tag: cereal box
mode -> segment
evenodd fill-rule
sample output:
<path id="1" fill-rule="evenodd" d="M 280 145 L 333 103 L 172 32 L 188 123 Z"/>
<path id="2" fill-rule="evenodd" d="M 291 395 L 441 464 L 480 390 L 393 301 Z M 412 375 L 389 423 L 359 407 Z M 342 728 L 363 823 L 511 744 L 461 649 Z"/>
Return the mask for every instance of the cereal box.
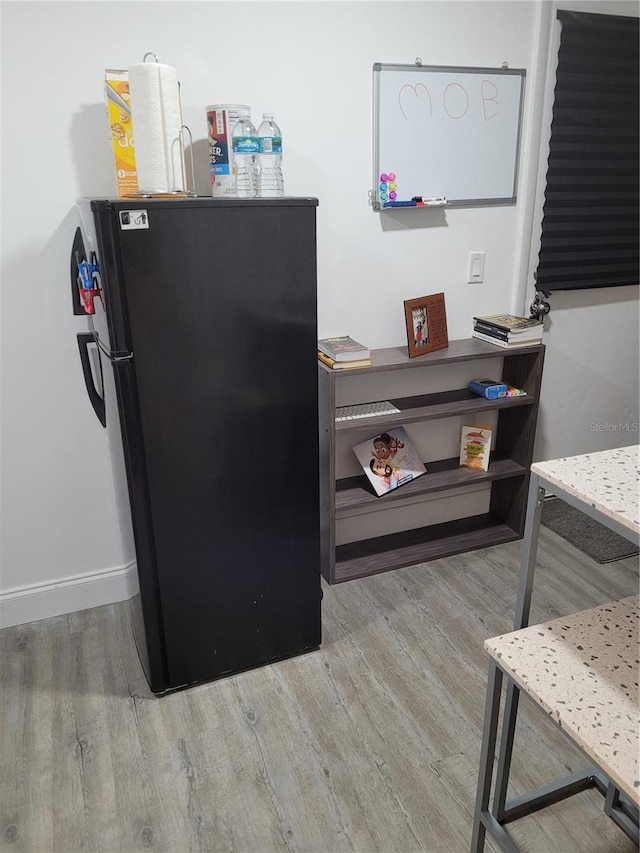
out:
<path id="1" fill-rule="evenodd" d="M 250 116 L 250 106 L 241 104 L 221 104 L 206 106 L 207 116 L 208 139 L 212 197 L 236 197 L 236 178 L 232 161 L 232 135 L 233 127 L 241 115 Z"/>
<path id="2" fill-rule="evenodd" d="M 135 193 L 138 189 L 129 87 L 127 70 L 118 70 L 106 69 L 105 74 L 105 90 L 106 102 L 116 177 L 117 189 L 119 197 L 125 197 Z"/>

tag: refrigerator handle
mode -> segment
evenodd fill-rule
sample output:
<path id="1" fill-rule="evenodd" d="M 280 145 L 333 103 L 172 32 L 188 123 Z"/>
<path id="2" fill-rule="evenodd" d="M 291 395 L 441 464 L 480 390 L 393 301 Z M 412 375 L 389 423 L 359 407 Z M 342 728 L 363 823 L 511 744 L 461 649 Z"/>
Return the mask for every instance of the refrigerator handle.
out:
<path id="1" fill-rule="evenodd" d="M 106 427 L 106 413 L 104 396 L 103 398 L 96 388 L 92 371 L 88 349 L 89 345 L 97 345 L 93 333 L 77 333 L 78 344 L 85 383 L 88 395 L 96 415 L 100 421 L 103 427 Z M 102 364 L 99 349 L 98 350 L 98 359 L 100 367 L 102 373 Z"/>

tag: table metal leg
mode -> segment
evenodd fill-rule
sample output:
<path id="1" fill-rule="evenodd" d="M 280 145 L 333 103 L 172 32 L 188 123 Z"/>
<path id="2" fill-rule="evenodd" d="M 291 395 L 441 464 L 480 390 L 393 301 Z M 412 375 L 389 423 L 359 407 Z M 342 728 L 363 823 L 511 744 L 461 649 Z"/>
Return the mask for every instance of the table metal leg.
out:
<path id="1" fill-rule="evenodd" d="M 640 836 L 638 821 L 638 810 L 634 805 L 622 799 L 620 791 L 611 780 L 607 780 L 606 794 L 605 798 L 604 811 L 628 836 L 631 840 L 638 844 Z"/>
<path id="2" fill-rule="evenodd" d="M 538 545 L 542 505 L 546 491 L 539 486 L 539 477 L 533 473 L 530 479 L 523 545 L 521 555 L 521 563 L 515 613 L 514 630 L 527 626 L 529 619 Z M 506 798 L 517 715 L 519 691 L 510 679 L 507 688 L 497 776 L 492 811 L 494 817 L 500 824 L 504 819 Z"/>
<path id="3" fill-rule="evenodd" d="M 515 613 L 514 630 L 518 630 L 528 625 L 529 619 L 533 584 L 537 555 L 542 507 L 545 496 L 545 490 L 539 484 L 539 477 L 531 473 L 528 497 L 524 535 L 521 557 L 521 563 Z"/>
<path id="4" fill-rule="evenodd" d="M 511 764 L 519 698 L 519 689 L 510 679 L 507 683 L 504 714 L 495 787 L 492 808 L 492 814 L 498 823 L 503 823 L 505 815 L 505 808 Z"/>
<path id="5" fill-rule="evenodd" d="M 488 674 L 486 700 L 479 773 L 474 818 L 472 838 L 470 849 L 471 853 L 483 853 L 486 829 L 482 819 L 484 813 L 488 812 L 496 744 L 502 681 L 502 672 L 497 666 L 495 661 L 491 658 Z"/>

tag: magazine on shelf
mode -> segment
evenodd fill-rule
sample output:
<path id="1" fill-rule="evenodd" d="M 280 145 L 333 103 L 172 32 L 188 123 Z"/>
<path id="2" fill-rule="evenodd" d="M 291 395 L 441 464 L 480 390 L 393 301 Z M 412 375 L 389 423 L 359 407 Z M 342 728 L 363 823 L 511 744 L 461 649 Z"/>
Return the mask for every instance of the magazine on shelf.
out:
<path id="1" fill-rule="evenodd" d="M 384 495 L 426 473 L 426 469 L 403 427 L 397 427 L 376 436 L 354 446 L 353 450 L 367 477 L 378 496 Z"/>

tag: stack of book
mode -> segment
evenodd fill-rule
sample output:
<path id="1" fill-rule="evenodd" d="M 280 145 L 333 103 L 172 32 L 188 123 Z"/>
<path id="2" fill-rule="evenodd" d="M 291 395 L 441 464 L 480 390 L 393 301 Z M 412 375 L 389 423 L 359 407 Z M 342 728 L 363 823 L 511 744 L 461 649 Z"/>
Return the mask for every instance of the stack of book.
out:
<path id="1" fill-rule="evenodd" d="M 349 336 L 338 336 L 325 339 L 317 340 L 318 360 L 332 369 L 350 369 L 371 366 L 372 362 L 369 348 L 359 343 Z"/>
<path id="2" fill-rule="evenodd" d="M 505 348 L 537 344 L 541 342 L 543 333 L 543 324 L 539 319 L 521 317 L 509 314 L 496 314 L 474 317 L 474 324 L 473 337 L 496 345 Z"/>

